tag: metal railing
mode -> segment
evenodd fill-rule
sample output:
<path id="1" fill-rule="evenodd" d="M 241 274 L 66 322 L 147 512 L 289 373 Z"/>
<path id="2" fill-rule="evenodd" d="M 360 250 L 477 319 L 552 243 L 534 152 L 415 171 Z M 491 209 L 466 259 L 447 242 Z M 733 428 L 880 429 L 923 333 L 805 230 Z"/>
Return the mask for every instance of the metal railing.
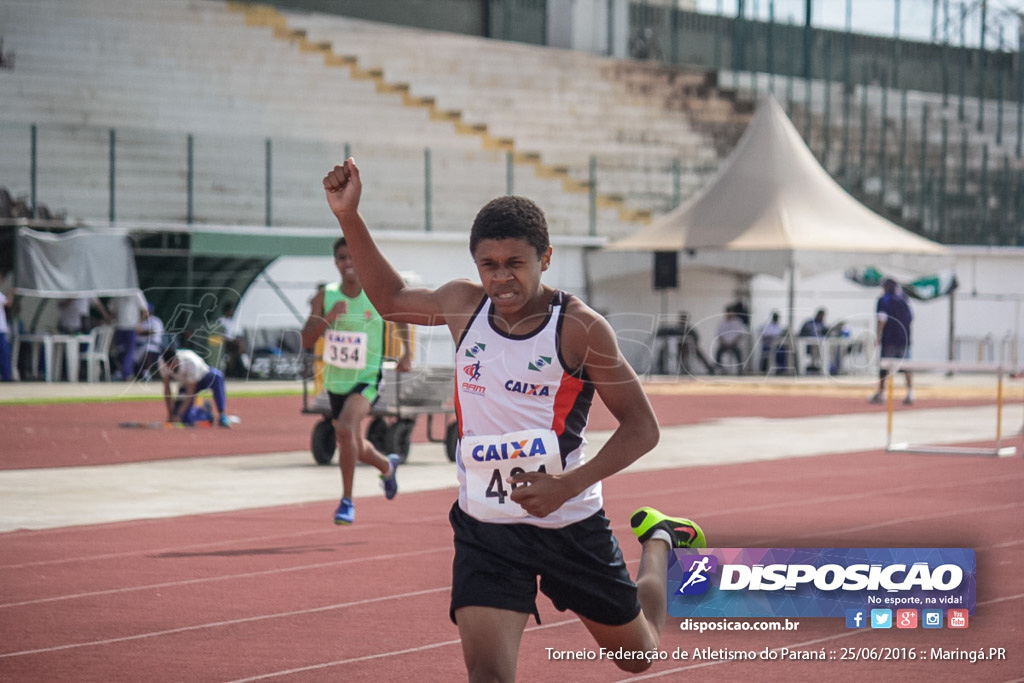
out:
<path id="1" fill-rule="evenodd" d="M 682 159 L 657 160 L 593 155 L 576 172 L 583 192 L 565 193 L 560 182 L 538 180 L 530 165 L 515 162 L 510 152 L 481 151 L 468 160 L 466 151 L 375 146 L 354 150 L 351 145 L 287 139 L 178 134 L 152 130 L 79 126 L 0 124 L 0 142 L 7 151 L 0 163 L 0 183 L 33 211 L 42 205 L 72 221 L 171 222 L 281 226 L 334 227 L 333 219 L 325 208 L 320 180 L 326 169 L 355 152 L 378 190 L 365 198 L 366 212 L 393 230 L 465 230 L 478 208 L 497 194 L 527 193 L 544 206 L 555 233 L 619 237 L 630 227 L 598 208 L 599 191 L 621 192 L 630 208 L 664 214 L 697 191 L 717 170 L 716 164 Z M 1024 245 L 1024 170 L 1006 155 L 1001 158 L 970 144 L 968 130 L 951 133 L 948 121 L 931 121 L 926 107 L 920 121 L 913 123 L 904 98 L 897 114 L 888 104 L 889 136 L 864 123 L 875 113 L 865 96 L 843 128 L 814 117 L 809 140 L 823 165 L 857 198 L 882 215 L 918 233 L 949 244 Z M 800 124 L 805 115 L 795 106 L 791 117 Z"/>

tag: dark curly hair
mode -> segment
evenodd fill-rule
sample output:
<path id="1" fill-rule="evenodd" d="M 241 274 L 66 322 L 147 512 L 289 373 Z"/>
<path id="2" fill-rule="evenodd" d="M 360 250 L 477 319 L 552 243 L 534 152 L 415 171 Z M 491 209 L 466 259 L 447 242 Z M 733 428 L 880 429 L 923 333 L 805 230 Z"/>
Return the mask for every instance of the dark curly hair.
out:
<path id="1" fill-rule="evenodd" d="M 537 250 L 538 256 L 542 256 L 550 246 L 547 223 L 543 212 L 532 200 L 518 196 L 502 196 L 489 201 L 478 213 L 473 223 L 470 236 L 470 254 L 475 254 L 476 248 L 482 240 L 516 238 L 525 240 Z"/>
<path id="2" fill-rule="evenodd" d="M 177 345 L 174 341 L 170 341 L 162 351 L 160 359 L 166 364 L 169 364 L 176 356 L 177 350 Z"/>

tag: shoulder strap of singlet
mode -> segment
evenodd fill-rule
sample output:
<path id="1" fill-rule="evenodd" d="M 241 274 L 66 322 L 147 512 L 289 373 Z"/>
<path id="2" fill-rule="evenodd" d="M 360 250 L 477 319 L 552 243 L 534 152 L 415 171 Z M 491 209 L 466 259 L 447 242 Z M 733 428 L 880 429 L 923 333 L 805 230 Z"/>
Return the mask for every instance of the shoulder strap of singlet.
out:
<path id="1" fill-rule="evenodd" d="M 484 294 L 474 312 L 465 326 L 455 346 L 456 350 L 460 347 L 466 335 L 480 314 L 485 305 L 489 300 L 488 296 Z"/>
<path id="2" fill-rule="evenodd" d="M 565 370 L 570 376 L 581 379 L 586 379 L 585 373 L 582 367 L 571 368 L 562 354 L 561 342 L 563 326 L 568 305 L 574 295 L 562 290 L 555 290 L 552 296 L 551 305 L 560 307 L 558 313 L 556 324 L 556 332 L 555 337 L 556 349 L 560 363 Z"/>

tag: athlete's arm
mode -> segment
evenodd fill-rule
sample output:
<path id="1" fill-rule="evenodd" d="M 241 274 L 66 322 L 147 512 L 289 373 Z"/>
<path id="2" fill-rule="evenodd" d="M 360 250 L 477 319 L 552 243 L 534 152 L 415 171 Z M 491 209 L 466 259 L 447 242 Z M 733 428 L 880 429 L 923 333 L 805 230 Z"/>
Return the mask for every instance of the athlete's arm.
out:
<path id="1" fill-rule="evenodd" d="M 181 408 L 181 413 L 179 417 L 184 422 L 189 415 L 189 413 L 195 401 L 197 384 L 196 382 L 183 383 L 185 389 L 184 398 L 184 402 Z"/>
<path id="2" fill-rule="evenodd" d="M 599 481 L 625 468 L 654 447 L 659 439 L 659 429 L 656 417 L 638 378 L 620 352 L 614 332 L 605 319 L 574 298 L 570 302 L 562 328 L 561 351 L 566 363 L 582 368 L 593 383 L 598 394 L 618 422 L 618 426 L 600 451 L 578 468 L 556 475 L 527 473 L 510 478 L 511 483 L 528 483 L 530 486 L 518 486 L 511 495 L 512 500 L 520 504 L 531 515 L 542 517 L 556 510 L 567 500 Z"/>
<path id="3" fill-rule="evenodd" d="M 412 368 L 412 338 L 410 328 L 407 323 L 396 323 L 396 328 L 398 336 L 402 343 L 402 351 L 397 363 L 396 370 L 399 372 L 409 372 Z"/>
<path id="4" fill-rule="evenodd" d="M 358 211 L 362 188 L 359 172 L 353 158 L 348 158 L 343 166 L 336 166 L 325 177 L 323 181 L 328 203 L 341 227 L 352 255 L 360 281 L 376 310 L 387 320 L 423 325 L 438 325 L 447 323 L 446 315 L 451 311 L 453 290 L 446 285 L 435 290 L 409 287 L 376 245 L 365 222 Z"/>
<path id="5" fill-rule="evenodd" d="M 882 333 L 888 317 L 887 313 L 883 309 L 881 299 L 876 308 L 876 334 L 875 343 L 878 347 L 881 343 Z"/>
<path id="6" fill-rule="evenodd" d="M 306 350 L 312 350 L 319 339 L 329 324 L 323 315 L 324 290 L 320 288 L 314 297 L 311 303 L 311 311 L 301 331 L 301 338 L 302 348 Z"/>
<path id="7" fill-rule="evenodd" d="M 175 421 L 175 415 L 173 407 L 173 403 L 170 386 L 170 377 L 161 373 L 161 377 L 163 385 L 163 389 L 166 411 L 167 409 L 167 421 L 171 422 Z"/>
<path id="8" fill-rule="evenodd" d="M 324 289 L 319 289 L 311 304 L 311 312 L 304 325 L 300 335 L 304 350 L 309 350 L 313 349 L 317 341 L 327 329 L 332 327 L 337 319 L 347 313 L 347 302 L 342 300 L 334 303 L 330 310 L 324 313 L 323 309 L 325 294 Z"/>

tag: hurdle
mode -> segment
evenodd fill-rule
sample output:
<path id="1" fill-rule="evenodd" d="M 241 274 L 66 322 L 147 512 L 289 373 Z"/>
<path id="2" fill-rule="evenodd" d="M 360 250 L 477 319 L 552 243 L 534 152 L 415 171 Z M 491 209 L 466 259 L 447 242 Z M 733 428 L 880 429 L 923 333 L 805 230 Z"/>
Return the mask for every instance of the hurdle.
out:
<path id="1" fill-rule="evenodd" d="M 974 364 L 953 362 L 915 362 L 902 359 L 880 359 L 880 368 L 890 370 L 886 380 L 887 427 L 886 440 L 886 452 L 895 453 L 948 454 L 996 457 L 1012 456 L 1019 450 L 1013 445 L 1003 446 L 1003 437 L 1004 378 L 1008 374 L 1020 373 L 1020 368 L 1009 368 L 1000 363 L 978 363 Z M 996 401 L 996 431 L 994 448 L 947 447 L 936 445 L 925 445 L 913 446 L 908 443 L 893 443 L 895 373 L 899 371 L 942 371 L 950 374 L 954 373 L 997 374 Z M 1024 430 L 1021 431 L 1021 453 L 1024 457 Z"/>

